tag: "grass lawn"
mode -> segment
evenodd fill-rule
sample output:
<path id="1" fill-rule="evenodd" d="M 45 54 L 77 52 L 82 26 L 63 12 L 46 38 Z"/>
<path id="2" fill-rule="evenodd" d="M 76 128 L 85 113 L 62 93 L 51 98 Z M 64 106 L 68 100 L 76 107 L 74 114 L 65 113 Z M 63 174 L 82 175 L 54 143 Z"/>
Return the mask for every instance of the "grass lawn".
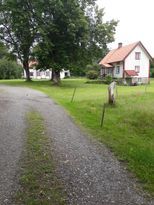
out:
<path id="1" fill-rule="evenodd" d="M 154 80 L 151 80 L 151 84 L 146 87 L 144 86 L 136 86 L 132 87 L 118 86 L 118 94 L 117 103 L 115 107 L 108 106 L 105 113 L 104 125 L 101 129 L 100 124 L 103 103 L 107 102 L 107 85 L 95 84 L 85 84 L 85 79 L 69 79 L 67 80 L 63 80 L 62 85 L 58 87 L 51 86 L 50 81 L 36 81 L 28 83 L 20 80 L 18 81 L 1 81 L 0 83 L 3 83 L 11 85 L 26 86 L 42 91 L 51 97 L 57 102 L 66 108 L 66 109 L 74 118 L 77 122 L 88 130 L 92 135 L 105 144 L 117 155 L 119 159 L 127 163 L 128 168 L 135 174 L 143 185 L 144 188 L 154 195 Z M 75 86 L 77 88 L 73 104 L 70 102 Z"/>

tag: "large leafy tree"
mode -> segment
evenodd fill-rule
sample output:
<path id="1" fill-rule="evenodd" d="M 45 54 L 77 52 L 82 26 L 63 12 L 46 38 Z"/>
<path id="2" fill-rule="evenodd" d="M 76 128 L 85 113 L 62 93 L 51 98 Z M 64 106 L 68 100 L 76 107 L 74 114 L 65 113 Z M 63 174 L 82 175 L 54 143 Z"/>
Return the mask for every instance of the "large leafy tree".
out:
<path id="1" fill-rule="evenodd" d="M 107 45 L 109 43 L 113 42 L 114 40 L 114 36 L 116 27 L 118 22 L 114 20 L 104 22 L 104 9 L 99 9 L 97 5 L 93 6 L 95 7 L 90 7 L 87 11 L 87 16 L 89 24 L 89 34 L 88 49 L 88 53 L 89 59 L 91 59 L 94 61 L 98 60 L 100 58 L 105 55 L 108 50 Z"/>
<path id="2" fill-rule="evenodd" d="M 28 80 L 30 80 L 29 69 L 29 58 L 31 54 L 31 50 L 37 33 L 37 29 L 35 24 L 35 20 L 29 10 L 30 3 L 29 0 L 4 0 L 0 2 L 0 40 L 4 42 L 8 45 L 10 49 L 17 57 L 21 62 L 26 73 L 27 79 Z"/>
<path id="3" fill-rule="evenodd" d="M 1 59 L 7 56 L 8 52 L 6 47 L 1 41 L 0 44 L 0 59 Z"/>
<path id="4" fill-rule="evenodd" d="M 88 40 L 88 23 L 83 11 L 80 6 L 80 3 L 76 0 L 61 0 L 57 1 L 53 0 L 48 0 L 46 4 L 42 4 L 42 1 L 38 1 L 35 4 L 35 11 L 40 11 L 33 14 L 37 20 L 39 29 L 40 39 L 39 37 L 39 42 L 35 49 L 35 53 L 39 61 L 39 67 L 48 68 L 52 68 L 53 79 L 55 83 L 58 83 L 60 79 L 60 70 L 63 68 L 69 68 L 76 57 L 80 47 L 82 47 L 83 42 Z"/>
<path id="5" fill-rule="evenodd" d="M 40 42 L 37 47 L 37 51 L 36 54 L 39 61 L 39 66 L 46 68 L 52 68 L 53 72 L 53 78 L 57 83 L 59 79 L 60 68 L 70 68 L 77 69 L 81 73 L 79 68 L 84 69 L 86 65 L 97 61 L 108 51 L 107 44 L 112 42 L 114 38 L 115 29 L 118 21 L 111 20 L 110 22 L 103 22 L 104 13 L 104 9 L 98 9 L 98 7 L 95 3 L 95 1 L 89 0 L 60 0 L 58 1 L 48 0 L 48 3 L 40 6 L 40 2 L 36 5 L 40 8 L 42 8 L 42 12 L 38 12 L 43 16 L 37 16 L 41 35 Z"/>
<path id="6" fill-rule="evenodd" d="M 35 55 L 39 62 L 38 67 L 44 69 L 52 68 L 53 79 L 57 84 L 60 79 L 60 70 L 63 68 L 85 67 L 85 65 L 97 60 L 107 51 L 107 44 L 114 40 L 115 29 L 117 22 L 113 20 L 109 22 L 103 22 L 104 13 L 103 10 L 99 10 L 94 0 L 32 0 L 2 0 L 0 7 L 0 39 L 6 42 L 21 61 L 26 72 L 28 81 L 30 79 L 28 63 L 31 52 L 35 41 Z"/>
<path id="7" fill-rule="evenodd" d="M 11 52 L 9 52 L 9 50 L 3 42 L 0 42 L 0 59 L 4 59 L 4 58 L 8 60 L 16 61 L 16 56 Z"/>

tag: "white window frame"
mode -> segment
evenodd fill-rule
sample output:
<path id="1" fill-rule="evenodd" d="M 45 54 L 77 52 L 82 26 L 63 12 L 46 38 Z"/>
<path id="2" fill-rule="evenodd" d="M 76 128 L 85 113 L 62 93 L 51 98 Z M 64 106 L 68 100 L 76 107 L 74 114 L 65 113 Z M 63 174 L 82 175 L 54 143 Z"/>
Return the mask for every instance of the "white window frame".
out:
<path id="1" fill-rule="evenodd" d="M 135 60 L 140 60 L 141 58 L 141 52 L 135 52 Z"/>
<path id="2" fill-rule="evenodd" d="M 50 71 L 46 71 L 46 76 L 49 77 L 50 77 Z"/>
<path id="3" fill-rule="evenodd" d="M 37 77 L 40 77 L 40 71 L 37 71 L 36 73 Z"/>
<path id="4" fill-rule="evenodd" d="M 120 65 L 117 65 L 116 68 L 116 74 L 120 74 Z"/>
<path id="5" fill-rule="evenodd" d="M 140 66 L 138 65 L 135 66 L 135 71 L 138 73 L 140 73 Z"/>
<path id="6" fill-rule="evenodd" d="M 30 71 L 30 77 L 33 77 L 34 76 L 34 72 L 32 71 Z"/>

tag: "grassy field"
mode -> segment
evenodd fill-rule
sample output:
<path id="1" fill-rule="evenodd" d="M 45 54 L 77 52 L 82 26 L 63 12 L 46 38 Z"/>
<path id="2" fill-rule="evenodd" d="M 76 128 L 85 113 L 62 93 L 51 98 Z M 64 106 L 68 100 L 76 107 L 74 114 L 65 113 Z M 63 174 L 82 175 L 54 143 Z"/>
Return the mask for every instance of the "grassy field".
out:
<path id="1" fill-rule="evenodd" d="M 95 137 L 100 141 L 106 144 L 117 156 L 121 160 L 127 164 L 128 169 L 132 171 L 142 184 L 144 188 L 154 195 L 154 80 L 151 80 L 151 84 L 146 87 L 142 86 L 127 87 L 121 86 L 118 87 L 118 96 L 116 106 L 112 107 L 108 106 L 106 110 L 103 128 L 100 127 L 100 123 L 103 104 L 107 102 L 107 85 L 95 84 L 86 84 L 84 79 L 70 79 L 63 81 L 60 87 L 51 86 L 51 82 L 47 81 L 37 81 L 29 83 L 21 81 L 0 81 L 3 83 L 11 85 L 26 86 L 42 91 L 51 97 L 65 108 L 74 118 L 78 123 L 84 127 Z M 73 103 L 71 103 L 71 100 L 74 88 L 77 88 Z"/>

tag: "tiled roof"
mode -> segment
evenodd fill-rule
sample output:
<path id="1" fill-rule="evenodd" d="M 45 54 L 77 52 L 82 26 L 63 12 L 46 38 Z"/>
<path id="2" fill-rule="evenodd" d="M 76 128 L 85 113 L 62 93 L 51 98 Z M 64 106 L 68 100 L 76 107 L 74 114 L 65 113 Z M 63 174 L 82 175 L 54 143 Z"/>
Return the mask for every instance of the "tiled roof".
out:
<path id="1" fill-rule="evenodd" d="M 38 61 L 36 60 L 30 60 L 29 62 L 29 66 L 30 68 L 35 66 L 38 65 Z"/>
<path id="2" fill-rule="evenodd" d="M 135 42 L 137 43 L 130 44 L 116 49 L 112 50 L 101 60 L 99 64 L 106 67 L 105 64 L 111 64 L 111 63 L 123 61 L 129 54 L 140 42 Z"/>
<path id="3" fill-rule="evenodd" d="M 138 73 L 134 70 L 125 70 L 125 73 L 129 76 L 138 76 Z"/>
<path id="4" fill-rule="evenodd" d="M 110 64 L 105 63 L 104 66 L 108 68 L 112 68 L 113 66 Z"/>

